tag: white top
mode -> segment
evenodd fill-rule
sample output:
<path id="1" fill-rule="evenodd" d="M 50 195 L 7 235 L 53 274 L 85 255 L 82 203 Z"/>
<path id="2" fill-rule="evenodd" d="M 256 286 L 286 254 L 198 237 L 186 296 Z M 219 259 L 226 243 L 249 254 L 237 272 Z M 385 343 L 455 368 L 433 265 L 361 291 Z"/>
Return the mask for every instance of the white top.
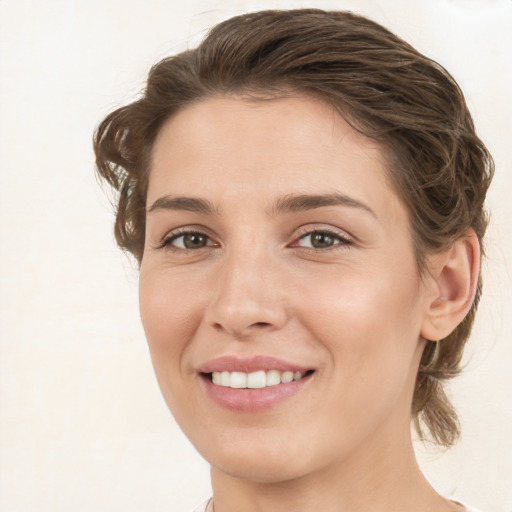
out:
<path id="1" fill-rule="evenodd" d="M 210 498 L 203 503 L 192 511 L 193 512 L 206 512 L 207 507 L 211 499 L 212 498 Z M 475 509 L 464 505 L 466 509 L 466 512 L 480 512 Z M 459 503 L 461 502 L 456 502 Z"/>
<path id="2" fill-rule="evenodd" d="M 478 510 L 471 507 L 469 507 L 465 505 L 463 503 L 463 507 L 464 505 L 466 509 L 466 512 L 479 512 Z"/>
<path id="3" fill-rule="evenodd" d="M 211 499 L 211 498 L 205 502 L 203 503 L 192 511 L 193 512 L 206 512 L 207 507 Z"/>

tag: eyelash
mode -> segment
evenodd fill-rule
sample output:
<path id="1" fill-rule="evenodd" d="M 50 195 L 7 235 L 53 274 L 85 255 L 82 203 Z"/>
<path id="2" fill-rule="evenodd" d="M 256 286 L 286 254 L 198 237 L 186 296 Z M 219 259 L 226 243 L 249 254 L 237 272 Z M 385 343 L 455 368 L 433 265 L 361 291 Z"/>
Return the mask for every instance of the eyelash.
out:
<path id="1" fill-rule="evenodd" d="M 182 228 L 172 232 L 165 237 L 156 247 L 158 249 L 164 249 L 184 253 L 194 252 L 200 249 L 179 248 L 172 246 L 172 242 L 173 242 L 182 237 L 193 234 L 203 236 L 210 240 L 212 239 L 205 233 L 197 229 Z M 199 248 L 201 249 L 205 247 Z"/>
<path id="2" fill-rule="evenodd" d="M 323 229 L 308 229 L 298 236 L 292 247 L 300 247 L 303 251 L 313 253 L 318 253 L 336 250 L 342 250 L 353 245 L 353 241 L 345 235 L 329 229 L 321 228 Z M 172 243 L 182 237 L 193 234 L 203 236 L 210 240 L 212 239 L 205 233 L 199 230 L 184 228 L 174 231 L 167 236 L 155 247 L 158 249 L 164 249 L 185 254 L 209 247 L 215 247 L 215 244 L 209 245 L 195 249 L 173 247 Z M 326 235 L 331 238 L 335 239 L 334 245 L 325 248 L 303 247 L 296 244 L 302 240 L 315 234 L 319 234 Z"/>
<path id="3" fill-rule="evenodd" d="M 325 248 L 304 247 L 298 246 L 304 251 L 314 253 L 348 249 L 354 242 L 347 235 L 328 229 L 323 228 L 313 229 L 309 228 L 301 234 L 298 237 L 296 242 L 294 242 L 294 247 L 302 240 L 315 234 L 327 235 L 329 237 L 334 239 L 334 244 Z"/>

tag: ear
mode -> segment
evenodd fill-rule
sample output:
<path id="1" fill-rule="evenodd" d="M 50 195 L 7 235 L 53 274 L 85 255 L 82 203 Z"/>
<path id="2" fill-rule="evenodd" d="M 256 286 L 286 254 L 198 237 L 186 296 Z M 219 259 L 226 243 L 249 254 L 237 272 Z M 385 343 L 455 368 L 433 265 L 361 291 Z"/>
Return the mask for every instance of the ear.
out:
<path id="1" fill-rule="evenodd" d="M 455 241 L 449 249 L 443 253 L 434 255 L 429 261 L 430 276 L 428 278 L 426 309 L 421 334 L 426 340 L 440 340 L 449 335 L 465 317 L 471 307 L 475 296 L 480 268 L 480 245 L 476 233 L 471 229 Z"/>

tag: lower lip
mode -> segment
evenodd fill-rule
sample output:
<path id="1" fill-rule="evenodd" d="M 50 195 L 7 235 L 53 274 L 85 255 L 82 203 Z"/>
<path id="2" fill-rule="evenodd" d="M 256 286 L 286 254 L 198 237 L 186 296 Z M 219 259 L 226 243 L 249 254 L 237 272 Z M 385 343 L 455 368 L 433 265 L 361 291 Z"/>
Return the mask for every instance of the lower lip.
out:
<path id="1" fill-rule="evenodd" d="M 224 408 L 232 411 L 253 413 L 267 410 L 275 406 L 297 394 L 310 379 L 312 375 L 310 374 L 298 380 L 269 387 L 253 389 L 236 389 L 213 384 L 207 376 L 201 375 L 201 380 L 209 397 L 217 404 Z"/>

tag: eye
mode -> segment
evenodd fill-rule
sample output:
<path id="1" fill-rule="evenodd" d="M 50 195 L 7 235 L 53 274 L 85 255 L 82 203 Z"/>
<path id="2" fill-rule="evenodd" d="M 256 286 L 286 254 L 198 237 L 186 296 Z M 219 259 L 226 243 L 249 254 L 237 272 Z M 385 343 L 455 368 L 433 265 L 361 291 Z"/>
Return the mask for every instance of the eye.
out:
<path id="1" fill-rule="evenodd" d="M 314 230 L 316 231 L 311 231 L 301 236 L 296 245 L 300 247 L 309 248 L 316 250 L 319 250 L 333 248 L 350 245 L 352 241 L 338 233 L 336 233 L 326 230 Z"/>
<path id="2" fill-rule="evenodd" d="M 196 250 L 215 245 L 211 239 L 206 234 L 195 231 L 183 231 L 185 232 L 172 233 L 164 239 L 160 245 L 160 248 L 166 247 L 167 248 L 177 250 Z"/>

